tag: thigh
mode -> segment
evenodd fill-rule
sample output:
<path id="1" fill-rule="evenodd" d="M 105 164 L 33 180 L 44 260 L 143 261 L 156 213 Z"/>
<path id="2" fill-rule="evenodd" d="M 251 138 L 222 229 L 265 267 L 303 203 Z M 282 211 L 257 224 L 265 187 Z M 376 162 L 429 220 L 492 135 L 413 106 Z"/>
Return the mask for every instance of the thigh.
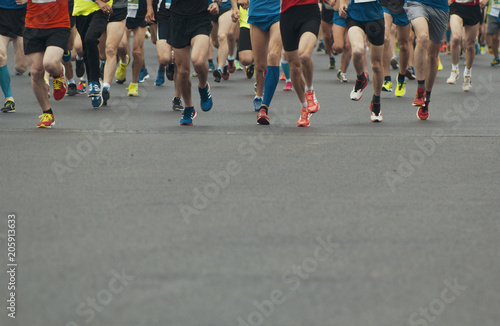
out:
<path id="1" fill-rule="evenodd" d="M 256 64 L 263 63 L 261 62 L 266 62 L 269 42 L 269 32 L 265 32 L 260 28 L 255 25 L 251 24 L 250 27 L 250 31 L 252 47 Z"/>
<path id="2" fill-rule="evenodd" d="M 229 11 L 227 11 L 220 16 L 219 15 L 218 26 L 219 24 L 218 34 L 223 33 L 228 34 L 233 24 L 231 16 L 232 12 L 230 9 Z"/>
<path id="3" fill-rule="evenodd" d="M 12 38 L 2 35 L 0 35 L 0 55 L 3 56 L 7 57 L 7 51 L 8 45 L 11 39 Z"/>
<path id="4" fill-rule="evenodd" d="M 450 16 L 450 28 L 453 35 L 455 35 L 460 38 L 462 37 L 463 27 L 463 19 L 458 15 L 454 14 Z"/>
<path id="5" fill-rule="evenodd" d="M 198 62 L 198 63 L 202 62 L 206 62 L 206 57 L 208 52 L 210 39 L 208 35 L 202 34 L 197 34 L 191 41 L 191 60 L 193 63 Z M 176 63 L 177 61 L 177 55 L 176 58 Z"/>
<path id="6" fill-rule="evenodd" d="M 133 44 L 133 49 L 142 48 L 144 44 L 146 31 L 148 29 L 145 27 L 137 27 L 137 28 L 133 30 L 134 35 Z"/>
<path id="7" fill-rule="evenodd" d="M 115 49 L 117 48 L 120 41 L 125 33 L 125 20 L 121 20 L 123 21 L 115 22 L 109 22 L 106 28 L 107 39 L 106 40 L 106 48 L 110 48 Z"/>
<path id="8" fill-rule="evenodd" d="M 365 43 L 364 41 L 365 35 L 364 31 L 358 26 L 353 26 L 348 29 L 348 35 L 351 45 L 353 52 L 359 52 L 364 51 Z"/>

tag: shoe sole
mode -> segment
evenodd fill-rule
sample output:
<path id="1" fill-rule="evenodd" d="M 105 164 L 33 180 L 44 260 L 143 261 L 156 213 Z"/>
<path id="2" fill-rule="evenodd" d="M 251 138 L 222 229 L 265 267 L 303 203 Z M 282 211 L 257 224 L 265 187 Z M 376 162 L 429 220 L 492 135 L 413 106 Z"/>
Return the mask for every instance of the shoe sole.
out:
<path id="1" fill-rule="evenodd" d="M 418 110 L 416 114 L 416 115 L 419 120 L 424 121 L 428 119 L 428 117 L 424 118 L 421 118 L 418 114 Z"/>
<path id="2" fill-rule="evenodd" d="M 257 119 L 257 124 L 262 125 L 269 125 L 270 123 L 269 119 L 267 118 L 262 117 Z"/>
<path id="3" fill-rule="evenodd" d="M 55 125 L 55 122 L 52 122 L 51 125 L 47 126 L 42 125 L 38 126 L 37 124 L 37 128 L 44 128 L 48 129 L 53 128 L 51 127 Z"/>

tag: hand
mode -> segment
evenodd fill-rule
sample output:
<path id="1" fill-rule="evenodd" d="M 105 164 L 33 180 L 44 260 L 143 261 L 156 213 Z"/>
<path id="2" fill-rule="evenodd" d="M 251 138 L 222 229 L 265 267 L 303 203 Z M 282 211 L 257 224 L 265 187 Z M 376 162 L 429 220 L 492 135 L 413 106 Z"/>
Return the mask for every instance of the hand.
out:
<path id="1" fill-rule="evenodd" d="M 211 15 L 217 15 L 219 12 L 219 5 L 216 3 L 214 2 L 209 5 L 208 10 Z"/>
<path id="2" fill-rule="evenodd" d="M 95 2 L 103 12 L 103 13 L 108 14 L 113 12 L 112 8 L 106 2 L 110 1 L 108 0 L 96 0 Z"/>
<path id="3" fill-rule="evenodd" d="M 240 15 L 239 9 L 238 8 L 234 8 L 236 9 L 233 9 L 231 17 L 232 17 L 232 21 L 235 23 L 239 21 Z"/>
<path id="4" fill-rule="evenodd" d="M 238 0 L 238 4 L 244 9 L 248 9 L 249 4 L 249 0 Z"/>
<path id="5" fill-rule="evenodd" d="M 339 15 L 344 18 L 347 18 L 347 14 L 348 6 L 346 5 L 342 5 L 344 6 L 339 7 Z"/>
<path id="6" fill-rule="evenodd" d="M 330 7 L 334 7 L 336 3 L 336 0 L 325 0 L 325 1 Z"/>
<path id="7" fill-rule="evenodd" d="M 483 8 L 488 4 L 489 0 L 481 0 L 480 3 L 480 8 Z"/>
<path id="8" fill-rule="evenodd" d="M 27 0 L 17 0 L 15 1 L 17 5 L 23 5 L 27 3 Z"/>
<path id="9" fill-rule="evenodd" d="M 154 11 L 152 7 L 148 7 L 147 13 L 145 17 L 145 19 L 147 23 L 151 24 L 155 22 L 154 17 Z"/>

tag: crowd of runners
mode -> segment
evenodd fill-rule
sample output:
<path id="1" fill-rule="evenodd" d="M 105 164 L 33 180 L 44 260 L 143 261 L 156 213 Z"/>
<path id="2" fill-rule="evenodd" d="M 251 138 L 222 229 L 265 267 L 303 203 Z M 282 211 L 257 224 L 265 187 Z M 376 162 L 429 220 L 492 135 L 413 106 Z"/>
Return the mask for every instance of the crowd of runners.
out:
<path id="1" fill-rule="evenodd" d="M 192 125 L 196 112 L 191 93 L 191 77 L 197 77 L 201 111 L 210 111 L 214 105 L 209 82 L 226 83 L 237 70 L 243 70 L 248 79 L 254 79 L 254 100 L 247 105 L 257 113 L 257 124 L 270 125 L 269 111 L 274 94 L 280 79 L 285 79 L 284 91 L 295 91 L 301 109 L 297 127 L 309 127 L 311 116 L 320 109 L 313 85 L 313 50 L 324 51 L 329 58 L 328 68 L 335 71 L 339 82 L 348 83 L 348 68 L 352 62 L 356 78 L 349 99 L 359 101 L 371 79 L 373 93 L 369 106 L 371 122 L 382 122 L 381 92 L 393 92 L 397 98 L 406 95 L 406 79 L 417 79 L 417 86 L 412 104 L 417 108 L 417 117 L 422 120 L 428 119 L 432 91 L 438 69 L 443 69 L 438 55 L 447 52 L 451 55 L 451 70 L 447 83 L 452 85 L 461 79 L 460 58 L 465 55 L 462 89 L 467 93 L 472 87 L 472 67 L 475 55 L 490 53 L 494 57 L 491 66 L 498 66 L 500 0 L 221 0 L 0 0 L 0 85 L 5 97 L 2 113 L 15 113 L 15 91 L 11 90 L 7 51 L 12 40 L 16 74 L 30 73 L 33 93 L 42 110 L 38 127 L 49 128 L 56 124 L 50 101 L 80 94 L 87 95 L 93 108 L 107 106 L 111 96 L 126 96 L 111 92 L 113 82 L 126 83 L 128 65 L 132 70 L 127 96 L 140 96 L 139 84 L 150 77 L 144 62 L 144 41 L 150 36 L 157 49 L 158 67 L 155 85 L 164 85 L 166 78 L 174 83 L 172 109 L 182 112 L 180 125 Z M 391 68 L 398 71 L 394 85 L 391 78 Z M 340 63 L 334 58 L 340 55 Z M 213 57 L 215 47 L 217 56 Z"/>

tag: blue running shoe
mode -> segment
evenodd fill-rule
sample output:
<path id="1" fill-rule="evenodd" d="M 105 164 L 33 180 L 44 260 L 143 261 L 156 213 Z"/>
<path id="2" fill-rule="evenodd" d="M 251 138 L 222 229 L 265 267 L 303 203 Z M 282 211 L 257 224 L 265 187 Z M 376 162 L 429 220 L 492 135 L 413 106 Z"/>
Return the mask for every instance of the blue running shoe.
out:
<path id="1" fill-rule="evenodd" d="M 101 96 L 101 91 L 99 83 L 94 81 L 90 81 L 89 84 L 89 88 L 88 97 L 92 97 Z"/>
<path id="2" fill-rule="evenodd" d="M 196 114 L 196 112 L 193 107 L 189 107 L 191 108 L 185 108 L 181 119 L 180 122 L 181 125 L 193 125 L 193 119 L 195 118 Z"/>
<path id="3" fill-rule="evenodd" d="M 201 101 L 201 106 L 202 110 L 206 112 L 211 110 L 213 103 L 212 96 L 210 90 L 210 86 L 207 81 L 207 87 L 204 89 L 199 88 L 199 90 Z"/>
<path id="4" fill-rule="evenodd" d="M 103 104 L 103 100 L 102 96 L 97 96 L 95 97 L 91 97 L 91 101 L 92 107 L 96 109 L 102 106 Z"/>
<path id="5" fill-rule="evenodd" d="M 157 77 L 155 83 L 156 86 L 160 86 L 164 84 L 165 80 L 165 69 L 161 69 L 161 67 L 158 71 Z"/>
<path id="6" fill-rule="evenodd" d="M 259 97 L 256 96 L 253 101 L 254 109 L 255 112 L 259 112 L 260 108 L 261 108 L 263 99 Z"/>
<path id="7" fill-rule="evenodd" d="M 150 77 L 146 67 L 144 64 L 143 67 L 141 69 L 138 82 L 141 83 L 146 82 L 144 81 Z"/>
<path id="8" fill-rule="evenodd" d="M 212 59 L 210 59 L 208 60 L 209 70 L 207 71 L 212 72 L 216 69 L 214 63 Z"/>

